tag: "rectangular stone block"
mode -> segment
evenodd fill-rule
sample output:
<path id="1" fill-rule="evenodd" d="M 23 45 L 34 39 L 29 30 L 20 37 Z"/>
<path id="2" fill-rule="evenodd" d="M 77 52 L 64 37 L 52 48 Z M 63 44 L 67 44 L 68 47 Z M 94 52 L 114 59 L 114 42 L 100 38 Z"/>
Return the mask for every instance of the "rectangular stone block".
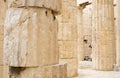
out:
<path id="1" fill-rule="evenodd" d="M 67 68 L 67 67 L 66 63 L 62 63 L 54 65 L 40 67 L 32 68 L 13 68 L 9 71 L 13 71 L 11 73 L 11 77 L 14 78 L 67 78 L 67 72 L 66 74 Z M 20 71 L 18 72 L 16 74 L 16 71 Z"/>
<path id="2" fill-rule="evenodd" d="M 77 12 L 76 8 L 75 8 L 77 4 L 76 5 L 77 2 L 73 0 L 62 0 L 62 11 L 61 9 L 62 13 L 62 16 L 61 14 L 62 20 L 61 22 L 66 23 L 72 23 L 77 24 L 75 23 L 77 19 L 76 18 L 76 14 L 75 13 Z M 64 19 L 63 20 L 63 18 L 64 18 Z"/>
<path id="3" fill-rule="evenodd" d="M 41 66 L 46 65 L 57 64 L 59 61 L 58 52 L 57 35 L 57 21 L 54 15 L 53 13 L 52 15 L 52 11 L 44 8 L 30 8 L 26 9 L 22 8 L 10 8 L 12 9 L 8 9 L 5 23 L 4 32 L 4 51 L 5 59 L 4 59 L 6 64 L 10 66 L 21 67 L 26 67 Z"/>
<path id="4" fill-rule="evenodd" d="M 59 47 L 59 53 L 60 57 L 59 58 L 65 59 L 65 58 L 69 59 L 67 58 L 72 58 L 77 57 L 77 41 L 58 41 Z"/>
<path id="5" fill-rule="evenodd" d="M 8 6 L 11 7 L 15 7 L 13 8 L 18 7 L 42 7 L 50 9 L 56 12 L 60 12 L 61 6 L 61 0 L 8 0 Z"/>
<path id="6" fill-rule="evenodd" d="M 58 35 L 61 36 L 61 37 L 58 37 L 60 41 L 61 40 L 69 40 L 70 42 L 70 40 L 74 41 L 77 40 L 77 25 L 74 23 L 64 23 L 60 24 L 59 28 L 62 30 L 57 33 L 61 33 L 63 34 L 59 35 L 61 34 Z"/>
<path id="7" fill-rule="evenodd" d="M 63 61 L 67 62 L 67 77 L 70 78 L 76 77 L 78 74 L 78 59 L 76 58 L 72 58 L 70 59 L 60 59 L 60 61 Z"/>
<path id="8" fill-rule="evenodd" d="M 0 65 L 0 78 L 9 78 L 9 67 L 7 66 Z"/>

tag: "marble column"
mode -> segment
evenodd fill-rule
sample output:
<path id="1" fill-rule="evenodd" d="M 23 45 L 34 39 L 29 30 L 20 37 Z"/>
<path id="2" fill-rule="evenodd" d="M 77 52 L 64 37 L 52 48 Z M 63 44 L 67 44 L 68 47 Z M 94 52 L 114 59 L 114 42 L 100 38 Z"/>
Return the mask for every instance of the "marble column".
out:
<path id="1" fill-rule="evenodd" d="M 59 53 L 60 57 L 60 60 L 65 61 L 66 61 L 68 66 L 67 65 L 67 70 L 68 78 L 73 78 L 71 77 L 77 76 L 78 72 L 77 73 L 78 67 L 78 61 L 77 52 L 78 54 L 77 49 L 77 13 L 76 15 L 77 11 L 77 5 L 76 0 L 62 0 L 62 8 L 61 15 L 57 18 L 59 18 L 59 28 L 58 28 L 59 30 L 58 35 L 59 49 L 60 55 Z"/>
<path id="2" fill-rule="evenodd" d="M 120 66 L 120 0 L 117 0 L 117 4 L 116 11 L 114 12 L 118 12 L 115 14 L 117 14 L 116 21 L 116 62 L 117 66 Z"/>
<path id="3" fill-rule="evenodd" d="M 115 63 L 116 56 L 115 49 L 115 38 L 114 23 L 114 11 L 113 0 L 93 0 L 93 23 L 92 30 L 93 28 L 92 32 L 93 38 L 92 36 L 93 50 L 93 68 L 97 70 L 102 70 L 106 71 L 113 70 L 113 66 Z"/>
<path id="4" fill-rule="evenodd" d="M 9 7 L 6 14 L 5 24 L 4 31 L 4 51 L 5 59 L 4 57 L 5 63 L 5 64 L 10 66 L 10 78 L 67 78 L 67 67 L 66 63 L 62 62 L 59 63 L 59 59 L 58 44 L 57 39 L 58 27 L 58 23 L 56 17 L 60 12 L 61 8 L 61 0 L 8 0 L 8 7 Z"/>

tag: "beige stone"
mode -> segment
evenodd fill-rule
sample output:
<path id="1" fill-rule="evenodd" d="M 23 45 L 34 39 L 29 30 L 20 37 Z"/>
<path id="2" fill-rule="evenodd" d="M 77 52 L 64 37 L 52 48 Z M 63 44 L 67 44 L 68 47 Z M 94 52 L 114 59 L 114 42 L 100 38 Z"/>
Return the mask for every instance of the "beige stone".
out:
<path id="1" fill-rule="evenodd" d="M 84 59 L 84 55 L 83 42 L 83 7 L 79 6 L 78 5 L 77 18 L 77 24 L 78 38 L 77 42 L 78 46 L 78 50 L 77 48 L 78 52 L 78 61 L 82 61 Z"/>
<path id="2" fill-rule="evenodd" d="M 84 41 L 83 46 L 84 52 L 84 56 L 90 56 L 92 53 L 92 4 L 90 2 L 91 1 L 86 2 L 80 5 L 87 5 L 84 7 L 83 14 L 83 37 L 84 35 L 83 39 L 83 43 Z"/>
<path id="3" fill-rule="evenodd" d="M 76 58 L 72 58 L 70 59 L 60 59 L 60 61 L 66 61 L 67 63 L 67 77 L 70 78 L 76 77 L 78 74 L 78 60 Z"/>
<path id="4" fill-rule="evenodd" d="M 0 65 L 3 65 L 3 41 L 4 37 L 3 39 L 4 33 L 4 23 L 6 11 L 7 7 L 6 6 L 7 3 L 3 0 L 0 0 L 0 7 L 3 7 L 1 8 L 0 9 Z"/>
<path id="5" fill-rule="evenodd" d="M 94 16 L 93 21 L 94 21 L 93 24 L 93 33 L 92 31 L 93 35 L 93 68 L 97 70 L 105 70 L 105 71 L 109 70 L 113 70 L 113 66 L 115 63 L 116 58 L 115 55 L 116 55 L 115 50 L 115 39 L 114 24 L 114 15 L 113 11 L 114 13 L 113 4 L 113 0 L 95 0 L 93 3 L 94 7 L 93 11 L 94 13 L 93 18 Z"/>
<path id="6" fill-rule="evenodd" d="M 14 78 L 67 78 L 67 72 L 66 74 L 67 68 L 67 67 L 66 63 L 61 63 L 59 64 L 53 65 L 40 67 L 32 68 L 24 68 L 23 70 L 19 69 L 20 68 L 15 69 L 17 68 L 12 68 L 11 71 L 14 70 L 22 70 L 20 71 L 16 73 L 16 71 L 11 72 L 11 77 Z"/>
<path id="7" fill-rule="evenodd" d="M 60 57 L 61 59 L 65 59 L 76 58 L 77 54 L 77 42 L 75 41 L 58 41 L 59 47 Z"/>
<path id="8" fill-rule="evenodd" d="M 0 25 L 0 65 L 3 65 L 3 41 L 4 37 L 3 39 L 4 33 L 3 35 L 4 29 L 3 30 L 4 26 L 2 25 Z"/>
<path id="9" fill-rule="evenodd" d="M 6 12 L 7 6 L 7 2 L 3 1 L 5 0 L 0 0 L 0 8 L 1 6 L 0 11 L 0 25 L 4 25 L 4 21 Z"/>
<path id="10" fill-rule="evenodd" d="M 77 37 L 78 39 L 77 28 L 77 14 L 76 16 L 77 11 L 76 0 L 62 0 L 62 5 L 61 16 L 60 14 L 57 18 L 59 19 L 58 34 L 59 50 L 59 56 L 60 60 L 62 60 L 66 61 L 68 65 L 67 70 L 67 74 L 69 75 L 67 75 L 69 78 L 77 75 L 77 71 L 78 59 L 78 54 L 77 56 L 78 51 L 77 48 L 78 50 Z"/>
<path id="11" fill-rule="evenodd" d="M 61 6 L 61 0 L 8 0 L 8 6 L 11 7 L 15 7 L 13 8 L 18 7 L 33 7 L 37 8 L 38 7 L 42 7 L 50 9 L 56 12 L 60 12 Z"/>
<path id="12" fill-rule="evenodd" d="M 59 26 L 59 30 L 58 35 L 59 33 L 58 40 L 77 40 L 77 19 L 76 12 L 77 14 L 76 1 L 74 0 L 69 1 L 71 0 L 67 1 L 68 0 L 62 0 L 62 6 L 61 15 L 59 17 L 59 24 L 60 22 Z"/>
<path id="13" fill-rule="evenodd" d="M 115 10 L 116 14 L 116 22 L 115 20 L 116 24 L 116 63 L 120 68 L 120 43 L 119 45 L 120 41 L 120 35 L 119 37 L 120 33 L 120 26 L 119 28 L 120 22 L 120 0 L 116 0 L 117 4 L 116 9 L 115 7 L 116 12 Z"/>
<path id="14" fill-rule="evenodd" d="M 7 13 L 4 30 L 5 30 L 4 33 L 4 51 L 5 59 L 4 59 L 6 64 L 10 66 L 25 67 L 29 67 L 46 65 L 57 64 L 59 60 L 58 54 L 57 33 L 57 21 L 54 15 L 53 13 L 52 15 L 52 11 L 44 8 L 26 8 L 28 9 L 20 8 L 9 8 L 7 12 Z"/>
<path id="15" fill-rule="evenodd" d="M 9 78 L 9 67 L 8 66 L 4 66 L 0 65 L 0 78 Z"/>

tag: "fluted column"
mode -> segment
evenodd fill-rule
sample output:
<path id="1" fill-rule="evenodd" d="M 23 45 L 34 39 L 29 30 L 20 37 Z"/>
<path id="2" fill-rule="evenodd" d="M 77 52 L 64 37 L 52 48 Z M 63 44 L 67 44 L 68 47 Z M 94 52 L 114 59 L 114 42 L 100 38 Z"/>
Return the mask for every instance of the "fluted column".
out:
<path id="1" fill-rule="evenodd" d="M 117 8 L 116 13 L 117 11 L 116 24 L 116 63 L 119 67 L 120 65 L 120 0 L 117 0 Z"/>
<path id="2" fill-rule="evenodd" d="M 93 68 L 97 70 L 113 70 L 113 66 L 115 63 L 115 39 L 114 24 L 114 11 L 113 0 L 93 0 L 93 21 L 94 21 L 92 30 L 93 32 L 92 31 L 93 37 Z"/>

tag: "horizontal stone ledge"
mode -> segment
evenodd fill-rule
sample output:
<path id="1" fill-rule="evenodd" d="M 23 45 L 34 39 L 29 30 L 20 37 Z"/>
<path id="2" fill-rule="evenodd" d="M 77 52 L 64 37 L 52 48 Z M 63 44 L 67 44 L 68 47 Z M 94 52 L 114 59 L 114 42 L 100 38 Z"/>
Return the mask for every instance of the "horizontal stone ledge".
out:
<path id="1" fill-rule="evenodd" d="M 18 7 L 43 7 L 48 8 L 52 10 L 57 13 L 59 13 L 61 8 L 61 0 L 8 0 L 8 6 L 11 7 L 15 7 L 13 8 Z"/>
<path id="2" fill-rule="evenodd" d="M 11 67 L 10 70 L 11 74 L 10 72 L 11 78 L 67 78 L 67 64 L 65 63 L 59 63 L 59 64 L 47 66 L 38 67 L 34 68 L 21 68 L 17 67 L 19 68 Z"/>

